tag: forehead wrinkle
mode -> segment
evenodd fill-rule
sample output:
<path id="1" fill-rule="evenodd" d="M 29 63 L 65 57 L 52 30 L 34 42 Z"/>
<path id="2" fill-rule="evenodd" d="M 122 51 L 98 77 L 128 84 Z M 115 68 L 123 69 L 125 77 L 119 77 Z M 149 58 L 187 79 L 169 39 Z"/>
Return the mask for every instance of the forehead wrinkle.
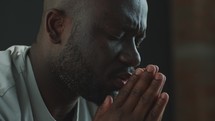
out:
<path id="1" fill-rule="evenodd" d="M 147 27 L 147 21 L 148 9 L 148 5 L 146 1 L 144 0 L 144 2 L 143 0 L 141 4 L 143 4 L 143 7 L 141 7 L 142 14 L 141 15 L 141 19 L 143 19 L 142 23 L 143 22 L 142 24 L 145 25 L 142 27 L 146 29 Z M 145 18 L 145 22 L 144 20 Z"/>
<path id="2" fill-rule="evenodd" d="M 137 0 L 136 2 L 128 3 L 125 4 L 123 8 L 123 12 L 124 16 L 123 22 L 124 20 L 126 24 L 127 22 L 127 26 L 125 27 L 133 29 L 139 32 L 144 32 L 146 28 L 147 14 L 147 4 L 145 0 Z"/>
<path id="3" fill-rule="evenodd" d="M 148 8 L 146 0 L 138 0 L 138 3 L 137 1 L 139 9 L 137 15 L 137 17 L 139 25 L 138 27 L 139 31 L 144 32 L 146 30 L 147 24 L 147 16 Z"/>
<path id="4" fill-rule="evenodd" d="M 88 2 L 88 4 L 92 4 L 87 7 L 93 6 L 94 15 L 93 15 L 96 20 L 94 20 L 95 25 L 102 27 L 109 25 L 111 26 L 109 27 L 113 27 L 121 29 L 121 28 L 126 29 L 134 29 L 139 31 L 143 31 L 146 29 L 146 23 L 147 9 L 147 5 L 146 0 L 116 0 L 118 1 L 112 0 L 99 0 L 96 2 Z M 74 1 L 78 1 L 76 0 L 71 0 Z M 65 0 L 63 1 L 67 1 L 69 0 Z M 140 30 L 140 29 L 144 29 L 144 30 Z"/>

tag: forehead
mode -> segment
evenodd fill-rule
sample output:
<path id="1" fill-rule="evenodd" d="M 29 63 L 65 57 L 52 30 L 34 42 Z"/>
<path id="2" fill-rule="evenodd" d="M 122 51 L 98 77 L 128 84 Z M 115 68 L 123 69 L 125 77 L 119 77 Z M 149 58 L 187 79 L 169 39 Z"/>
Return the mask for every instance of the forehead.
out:
<path id="1" fill-rule="evenodd" d="M 148 9 L 146 0 L 99 0 L 99 4 L 97 3 L 98 6 L 95 8 L 97 8 L 96 13 L 98 13 L 98 18 L 100 18 L 102 22 L 102 23 L 99 24 L 104 24 L 107 26 L 109 24 L 120 27 L 127 28 L 132 28 L 136 29 L 145 30 L 146 28 L 147 17 L 147 13 Z"/>

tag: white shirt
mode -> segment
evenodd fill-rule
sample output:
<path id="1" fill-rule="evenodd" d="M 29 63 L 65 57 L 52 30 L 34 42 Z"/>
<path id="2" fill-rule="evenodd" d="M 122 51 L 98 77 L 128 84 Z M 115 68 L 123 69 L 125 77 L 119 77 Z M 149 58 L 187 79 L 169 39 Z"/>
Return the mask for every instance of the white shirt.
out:
<path id="1" fill-rule="evenodd" d="M 49 112 L 41 96 L 35 79 L 30 60 L 27 55 L 29 47 L 25 46 L 13 46 L 4 51 L 0 51 L 0 121 L 56 121 Z M 78 100 L 77 110 L 75 117 L 73 121 L 91 121 L 94 115 L 97 107 L 94 103 L 88 102 L 84 99 L 81 96 Z"/>

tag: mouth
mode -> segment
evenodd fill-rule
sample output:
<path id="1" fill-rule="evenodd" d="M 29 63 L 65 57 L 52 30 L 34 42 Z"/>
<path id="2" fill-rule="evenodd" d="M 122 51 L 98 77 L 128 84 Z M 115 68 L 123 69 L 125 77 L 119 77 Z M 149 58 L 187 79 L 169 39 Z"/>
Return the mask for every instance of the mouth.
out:
<path id="1" fill-rule="evenodd" d="M 129 78 L 130 78 L 132 74 L 130 73 L 123 73 L 119 74 L 114 82 L 114 84 L 116 91 L 120 90 L 125 84 L 126 86 L 126 82 L 127 83 Z"/>

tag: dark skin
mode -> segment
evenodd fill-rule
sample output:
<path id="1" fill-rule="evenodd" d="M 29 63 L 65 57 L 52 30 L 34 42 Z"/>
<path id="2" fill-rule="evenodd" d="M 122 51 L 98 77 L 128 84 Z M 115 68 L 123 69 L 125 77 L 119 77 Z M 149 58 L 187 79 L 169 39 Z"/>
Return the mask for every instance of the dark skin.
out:
<path id="1" fill-rule="evenodd" d="M 46 105 L 53 117 L 57 120 L 64 120 L 73 109 L 77 101 L 78 96 L 82 96 L 86 99 L 95 103 L 100 106 L 95 116 L 94 121 L 128 121 L 132 120 L 139 121 L 160 121 L 164 110 L 168 101 L 168 94 L 161 91 L 165 82 L 165 76 L 159 72 L 159 68 L 154 65 L 150 65 L 145 68 L 139 68 L 135 71 L 135 67 L 139 65 L 141 60 L 137 47 L 145 37 L 147 13 L 147 5 L 145 0 L 121 0 L 117 1 L 111 0 L 91 0 L 83 4 L 84 8 L 78 15 L 72 15 L 66 10 L 51 9 L 46 12 L 38 37 L 37 42 L 33 44 L 29 54 L 36 80 L 40 91 Z M 114 99 L 107 95 L 112 95 L 116 91 L 120 92 Z M 69 118 L 73 119 L 71 113 Z"/>

